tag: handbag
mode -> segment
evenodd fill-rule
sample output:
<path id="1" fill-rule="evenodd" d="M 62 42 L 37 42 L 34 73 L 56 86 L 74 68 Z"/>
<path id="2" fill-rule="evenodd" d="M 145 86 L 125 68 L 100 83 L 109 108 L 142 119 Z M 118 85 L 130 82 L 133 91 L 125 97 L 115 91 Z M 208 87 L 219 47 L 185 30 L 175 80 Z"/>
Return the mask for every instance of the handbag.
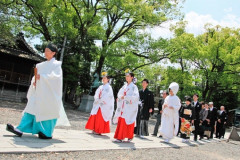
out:
<path id="1" fill-rule="evenodd" d="M 191 115 L 192 113 L 193 112 L 189 109 L 184 109 L 184 114 L 187 115 Z"/>
<path id="2" fill-rule="evenodd" d="M 209 131 L 205 130 L 204 133 L 204 135 L 208 137 L 209 138 L 211 134 L 211 131 Z"/>
<path id="3" fill-rule="evenodd" d="M 194 131 L 195 130 L 195 126 L 191 126 L 191 131 Z"/>

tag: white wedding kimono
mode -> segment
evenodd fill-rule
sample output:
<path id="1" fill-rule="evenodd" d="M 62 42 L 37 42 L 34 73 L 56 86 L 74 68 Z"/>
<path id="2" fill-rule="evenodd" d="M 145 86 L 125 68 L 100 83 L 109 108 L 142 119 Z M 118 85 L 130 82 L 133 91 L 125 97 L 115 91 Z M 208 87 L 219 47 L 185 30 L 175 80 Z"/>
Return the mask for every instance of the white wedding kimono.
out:
<path id="1" fill-rule="evenodd" d="M 57 121 L 57 125 L 70 126 L 70 124 L 66 115 L 65 111 L 63 107 L 62 98 L 62 80 L 63 82 L 62 76 L 62 72 L 61 65 L 62 63 L 54 59 L 53 57 L 50 61 L 46 61 L 36 65 L 38 72 L 40 76 L 40 80 L 37 80 L 36 84 L 36 88 L 33 84 L 35 77 L 33 77 L 27 94 L 28 102 L 23 112 L 26 112 L 35 116 L 36 118 L 36 122 L 44 121 L 54 119 L 58 119 Z"/>
<path id="2" fill-rule="evenodd" d="M 113 122 L 116 123 L 118 122 L 118 118 L 121 117 L 125 119 L 127 125 L 133 124 L 136 120 L 136 118 L 138 110 L 139 98 L 139 94 L 138 87 L 132 82 L 128 85 L 127 83 L 120 89 L 118 93 L 117 108 L 114 115 Z M 121 99 L 122 96 L 124 96 L 124 99 Z"/>
<path id="3" fill-rule="evenodd" d="M 166 97 L 164 102 L 163 107 L 162 105 L 163 110 L 161 118 L 161 122 L 160 133 L 163 137 L 164 139 L 168 139 L 169 140 L 173 138 L 173 136 L 176 136 L 178 132 L 179 124 L 179 110 L 181 106 L 180 99 L 176 96 L 179 87 L 177 83 L 174 82 L 170 84 L 169 88 L 173 91 L 174 95 L 172 96 L 170 95 Z M 168 107 L 164 108 L 165 103 L 166 105 L 167 103 Z M 170 109 L 169 106 L 171 106 L 175 109 Z"/>
<path id="4" fill-rule="evenodd" d="M 91 111 L 91 115 L 96 115 L 99 109 L 100 107 L 101 109 L 102 115 L 105 122 L 107 122 L 109 121 L 111 125 L 111 121 L 114 109 L 114 97 L 112 87 L 111 87 L 108 82 L 107 84 L 99 86 L 95 93 L 94 97 L 94 101 L 92 110 Z M 101 95 L 100 97 L 98 96 Z"/>

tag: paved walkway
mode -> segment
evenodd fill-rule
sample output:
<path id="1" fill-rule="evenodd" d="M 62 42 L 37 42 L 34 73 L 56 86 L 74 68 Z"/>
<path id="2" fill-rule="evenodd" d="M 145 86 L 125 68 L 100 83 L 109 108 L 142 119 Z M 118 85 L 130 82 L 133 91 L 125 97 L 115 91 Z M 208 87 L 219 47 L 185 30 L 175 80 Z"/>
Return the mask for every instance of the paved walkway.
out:
<path id="1" fill-rule="evenodd" d="M 205 139 L 197 142 L 191 141 L 188 143 L 182 143 L 180 138 L 176 137 L 170 141 L 172 142 L 168 144 L 163 143 L 163 139 L 156 137 L 149 136 L 145 139 L 141 139 L 137 137 L 134 138 L 132 142 L 128 143 L 113 143 L 113 133 L 108 134 L 100 136 L 91 134 L 91 131 L 68 130 L 64 129 L 55 129 L 53 139 L 49 140 L 43 140 L 38 138 L 37 135 L 25 134 L 21 137 L 14 136 L 13 134 L 5 130 L 5 125 L 0 124 L 0 153 L 17 153 L 50 152 L 61 152 L 70 151 L 93 150 L 98 150 L 121 149 L 130 149 L 153 148 L 172 147 L 177 148 L 187 146 L 191 146 L 204 145 L 204 143 L 213 143 L 219 141 L 218 139 L 214 139 L 210 141 Z M 228 134 L 226 132 L 226 137 L 228 137 Z"/>

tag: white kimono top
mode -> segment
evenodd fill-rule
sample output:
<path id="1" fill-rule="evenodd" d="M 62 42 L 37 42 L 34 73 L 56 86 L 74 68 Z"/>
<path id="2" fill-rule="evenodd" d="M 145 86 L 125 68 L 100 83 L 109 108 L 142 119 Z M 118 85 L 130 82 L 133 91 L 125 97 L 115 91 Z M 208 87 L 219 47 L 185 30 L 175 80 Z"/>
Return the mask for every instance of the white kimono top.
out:
<path id="1" fill-rule="evenodd" d="M 37 122 L 42 121 L 54 119 L 58 119 L 57 121 L 57 125 L 71 126 L 66 115 L 65 111 L 63 107 L 62 98 L 62 86 L 63 88 L 62 80 L 63 82 L 61 65 L 62 63 L 53 58 L 49 61 L 45 61 L 36 65 L 38 72 L 40 76 L 40 80 L 37 80 L 36 84 L 36 88 L 33 84 L 35 77 L 33 77 L 27 94 L 28 102 L 24 111 L 33 115 L 35 115 L 36 119 Z"/>
<path id="2" fill-rule="evenodd" d="M 95 93 L 94 98 L 94 100 L 93 107 L 91 111 L 91 115 L 96 115 L 98 111 L 99 108 L 101 108 L 102 115 L 105 122 L 106 122 L 112 119 L 112 117 L 114 109 L 114 97 L 112 87 L 111 87 L 108 82 L 107 84 L 99 86 Z"/>
<path id="3" fill-rule="evenodd" d="M 138 110 L 139 98 L 139 93 L 138 88 L 133 82 L 128 85 L 127 83 L 119 90 L 118 94 L 117 107 L 114 117 L 113 122 L 116 123 L 118 122 L 118 118 L 121 117 L 125 119 L 127 125 L 129 125 L 135 122 Z M 121 99 L 122 96 L 124 96 L 124 99 Z"/>

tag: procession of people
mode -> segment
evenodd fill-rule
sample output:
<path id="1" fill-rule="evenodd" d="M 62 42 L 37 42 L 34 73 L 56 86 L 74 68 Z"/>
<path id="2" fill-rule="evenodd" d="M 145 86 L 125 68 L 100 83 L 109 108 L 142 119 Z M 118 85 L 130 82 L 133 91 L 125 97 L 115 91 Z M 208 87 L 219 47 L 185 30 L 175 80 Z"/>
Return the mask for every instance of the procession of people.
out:
<path id="1" fill-rule="evenodd" d="M 114 112 L 114 107 L 115 101 L 113 91 L 110 82 L 110 77 L 107 72 L 102 72 L 101 76 L 103 85 L 99 86 L 94 95 L 94 100 L 90 116 L 86 124 L 85 129 L 91 130 L 93 134 L 100 135 L 110 133 L 110 127 L 112 123 L 117 124 L 114 137 L 116 143 L 120 143 L 127 139 L 127 142 L 131 142 L 134 137 L 134 133 L 137 137 L 144 138 L 149 135 L 148 126 L 149 119 L 154 113 L 154 93 L 148 89 L 149 80 L 145 78 L 141 82 L 143 88 L 139 90 L 135 83 L 136 79 L 133 72 L 128 69 L 125 72 L 125 82 L 118 92 L 116 101 L 117 107 Z M 62 101 L 62 75 L 61 62 L 57 61 L 54 57 L 57 53 L 57 47 L 50 43 L 45 49 L 45 56 L 47 61 L 37 64 L 35 70 L 35 74 L 33 78 L 27 94 L 28 101 L 21 120 L 17 127 L 7 123 L 6 130 L 15 134 L 20 137 L 24 133 L 38 134 L 39 139 L 51 139 L 55 126 L 58 125 L 70 126 L 69 122 L 64 109 Z M 163 138 L 165 143 L 169 143 L 171 139 L 180 134 L 183 143 L 189 142 L 192 132 L 194 136 L 193 141 L 201 140 L 205 137 L 212 139 L 215 132 L 216 134 L 215 138 L 224 138 L 227 115 L 224 106 L 221 106 L 219 112 L 214 106 L 213 102 L 198 102 L 199 97 L 197 93 L 192 96 L 185 96 L 185 102 L 182 106 L 181 101 L 177 95 L 179 88 L 179 84 L 173 81 L 162 93 L 162 99 L 160 99 L 158 106 L 157 119 L 152 136 L 157 136 L 159 131 L 159 137 Z"/>

